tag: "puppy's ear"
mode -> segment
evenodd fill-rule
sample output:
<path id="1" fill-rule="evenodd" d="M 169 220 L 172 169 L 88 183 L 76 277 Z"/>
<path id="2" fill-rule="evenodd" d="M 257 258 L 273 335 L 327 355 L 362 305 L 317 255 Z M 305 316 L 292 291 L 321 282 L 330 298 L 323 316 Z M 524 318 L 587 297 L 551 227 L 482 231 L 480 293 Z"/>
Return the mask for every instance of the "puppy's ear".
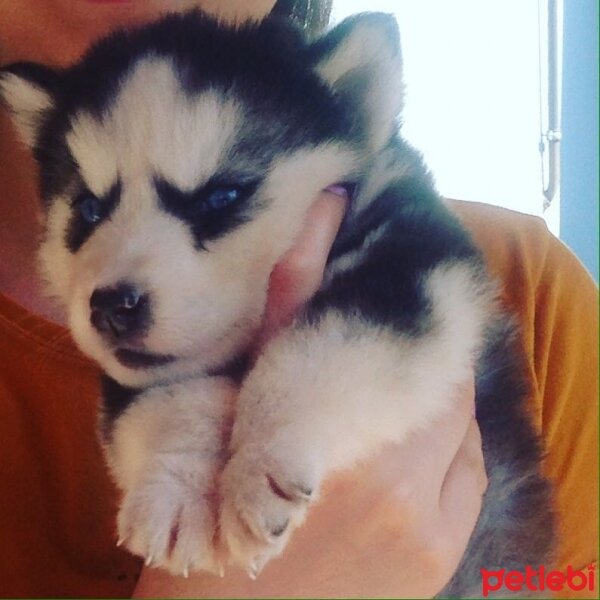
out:
<path id="1" fill-rule="evenodd" d="M 60 78 L 58 72 L 39 64 L 22 62 L 0 69 L 0 102 L 8 107 L 16 127 L 22 139 L 29 148 L 34 146 L 44 117 L 54 106 Z"/>
<path id="2" fill-rule="evenodd" d="M 333 89 L 347 101 L 365 125 L 372 149 L 381 149 L 395 129 L 395 120 L 402 110 L 403 102 L 403 88 L 402 65 L 398 27 L 393 16 L 382 13 L 363 13 L 346 19 L 313 45 L 311 49 L 316 71 Z"/>

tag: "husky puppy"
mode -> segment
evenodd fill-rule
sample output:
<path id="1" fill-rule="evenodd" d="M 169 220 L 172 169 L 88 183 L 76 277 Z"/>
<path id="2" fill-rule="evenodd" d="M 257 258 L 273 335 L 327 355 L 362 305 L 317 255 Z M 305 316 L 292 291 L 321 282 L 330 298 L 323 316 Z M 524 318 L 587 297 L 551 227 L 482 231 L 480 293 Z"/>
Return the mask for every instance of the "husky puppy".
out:
<path id="1" fill-rule="evenodd" d="M 482 433 L 489 484 L 479 520 L 462 563 L 442 595 L 464 596 L 480 594 L 480 568 L 520 569 L 547 561 L 553 535 L 548 486 L 539 473 L 540 447 L 527 416 L 519 350 L 510 322 L 499 309 L 480 255 L 465 230 L 444 205 L 421 158 L 399 135 L 397 119 L 403 104 L 402 68 L 397 27 L 391 16 L 367 13 L 348 19 L 316 42 L 308 43 L 292 26 L 273 18 L 234 29 L 196 12 L 169 16 L 153 25 L 116 33 L 96 45 L 72 68 L 57 71 L 31 63 L 14 64 L 0 71 L 0 94 L 39 164 L 47 227 L 39 258 L 51 292 L 64 304 L 75 341 L 105 370 L 101 431 L 110 468 L 125 497 L 117 519 L 120 540 L 133 552 L 178 574 L 194 569 L 218 570 L 216 547 L 222 542 L 232 560 L 254 574 L 283 549 L 328 475 L 370 455 L 387 442 L 397 442 L 451 409 L 455 389 L 475 369 L 477 416 Z M 329 256 L 323 285 L 294 323 L 270 342 L 243 380 L 228 448 L 224 453 L 234 392 L 226 367 L 244 355 L 262 318 L 270 272 L 293 243 L 307 210 L 319 191 L 337 181 L 352 187 L 350 207 Z"/>

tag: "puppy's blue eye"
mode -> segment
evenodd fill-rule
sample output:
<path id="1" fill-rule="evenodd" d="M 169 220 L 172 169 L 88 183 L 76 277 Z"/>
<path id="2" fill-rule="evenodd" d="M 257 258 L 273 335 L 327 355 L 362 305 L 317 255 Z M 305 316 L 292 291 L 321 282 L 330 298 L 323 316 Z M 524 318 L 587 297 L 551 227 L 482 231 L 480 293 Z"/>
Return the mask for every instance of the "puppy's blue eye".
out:
<path id="1" fill-rule="evenodd" d="M 214 189 L 208 193 L 204 200 L 204 208 L 211 210 L 216 210 L 224 208 L 238 201 L 242 196 L 242 189 L 238 186 L 229 186 Z"/>
<path id="2" fill-rule="evenodd" d="M 91 224 L 95 224 L 101 220 L 103 216 L 103 206 L 101 201 L 95 196 L 89 192 L 84 192 L 78 197 L 76 202 L 78 211 L 84 221 Z"/>

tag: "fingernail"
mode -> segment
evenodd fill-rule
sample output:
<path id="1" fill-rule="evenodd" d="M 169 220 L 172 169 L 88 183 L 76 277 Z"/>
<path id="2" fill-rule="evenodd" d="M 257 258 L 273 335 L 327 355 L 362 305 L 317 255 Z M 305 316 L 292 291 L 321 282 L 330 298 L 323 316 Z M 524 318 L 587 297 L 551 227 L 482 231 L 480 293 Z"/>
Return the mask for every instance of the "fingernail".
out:
<path id="1" fill-rule="evenodd" d="M 324 189 L 326 190 L 325 191 L 329 192 L 341 197 L 346 198 L 348 197 L 348 193 L 346 188 L 343 186 L 339 184 L 333 184 Z"/>

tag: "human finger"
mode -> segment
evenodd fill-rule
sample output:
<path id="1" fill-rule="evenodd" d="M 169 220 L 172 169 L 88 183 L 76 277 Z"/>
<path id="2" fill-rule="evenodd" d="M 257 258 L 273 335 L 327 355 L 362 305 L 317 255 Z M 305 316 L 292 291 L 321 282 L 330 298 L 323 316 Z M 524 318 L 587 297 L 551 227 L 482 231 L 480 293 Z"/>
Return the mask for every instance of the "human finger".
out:
<path id="1" fill-rule="evenodd" d="M 264 344 L 276 330 L 290 322 L 297 311 L 318 289 L 321 283 L 328 255 L 345 213 L 347 196 L 340 188 L 333 191 L 323 191 L 308 211 L 303 228 L 293 246 L 273 270 L 270 278 L 268 294 L 263 325 L 259 336 L 258 345 Z"/>

